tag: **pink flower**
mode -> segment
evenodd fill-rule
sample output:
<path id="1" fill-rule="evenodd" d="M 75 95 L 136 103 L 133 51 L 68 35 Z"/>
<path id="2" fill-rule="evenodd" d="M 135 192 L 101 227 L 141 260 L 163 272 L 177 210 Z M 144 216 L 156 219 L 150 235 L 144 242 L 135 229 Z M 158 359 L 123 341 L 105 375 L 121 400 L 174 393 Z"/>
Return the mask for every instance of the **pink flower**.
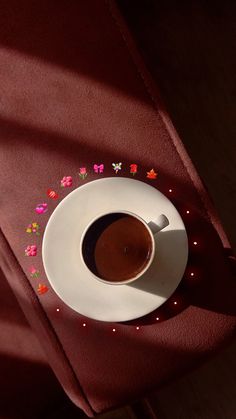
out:
<path id="1" fill-rule="evenodd" d="M 72 185 L 72 177 L 70 176 L 64 176 L 61 181 L 61 187 L 71 187 Z"/>
<path id="2" fill-rule="evenodd" d="M 43 204 L 38 204 L 36 208 L 35 207 L 35 211 L 39 214 L 42 214 L 46 212 L 48 208 L 46 207 L 48 207 L 47 203 L 41 203 Z"/>
<path id="3" fill-rule="evenodd" d="M 39 271 L 33 266 L 32 265 L 29 269 L 30 273 L 30 276 L 34 278 L 37 278 L 39 275 Z"/>
<path id="4" fill-rule="evenodd" d="M 81 167 L 79 170 L 79 176 L 83 179 L 85 179 L 87 176 L 87 172 L 86 167 Z"/>
<path id="5" fill-rule="evenodd" d="M 25 255 L 28 256 L 36 256 L 37 254 L 37 246 L 35 245 L 28 245 L 26 249 L 25 250 Z"/>

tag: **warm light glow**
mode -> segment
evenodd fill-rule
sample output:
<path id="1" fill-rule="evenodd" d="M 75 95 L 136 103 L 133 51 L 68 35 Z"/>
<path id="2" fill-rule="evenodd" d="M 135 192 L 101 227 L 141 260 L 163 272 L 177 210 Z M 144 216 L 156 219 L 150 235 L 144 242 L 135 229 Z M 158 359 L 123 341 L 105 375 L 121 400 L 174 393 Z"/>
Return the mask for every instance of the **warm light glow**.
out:
<path id="1" fill-rule="evenodd" d="M 197 241 L 195 241 L 192 243 L 196 246 L 198 244 Z"/>
<path id="2" fill-rule="evenodd" d="M 105 126 L 110 104 L 115 97 L 118 98 L 121 109 L 133 109 L 133 98 L 125 91 L 121 92 L 118 86 L 103 83 L 88 74 L 76 71 L 76 69 L 61 66 L 55 62 L 50 62 L 41 58 L 25 53 L 21 50 L 8 48 L 1 45 L 1 62 L 10 62 L 13 75 L 11 79 L 8 74 L 1 71 L 1 86 L 8 85 L 8 92 L 6 92 L 6 98 L 11 96 L 13 90 L 22 92 L 22 85 L 29 104 L 34 103 L 34 118 L 31 118 L 30 112 L 23 112 L 21 106 L 1 106 L 1 117 L 5 120 L 24 126 L 30 127 L 33 131 L 39 130 L 49 133 L 55 133 L 58 129 L 58 120 L 63 120 L 65 111 L 63 106 L 57 107 L 57 118 L 48 119 L 48 106 L 51 108 L 55 106 L 55 97 L 48 95 L 48 88 L 47 83 L 41 83 L 41 81 L 46 77 L 51 80 L 56 80 L 60 83 L 65 83 L 68 87 L 68 95 L 72 94 L 79 88 L 81 92 L 86 91 L 87 85 L 91 86 L 91 91 L 95 92 L 98 98 L 103 97 L 104 113 L 100 109 L 100 100 L 93 100 L 94 111 L 89 114 L 86 109 L 80 108 L 80 116 L 82 120 L 86 120 L 89 127 L 93 124 L 99 123 L 99 126 Z M 137 101 L 135 105 L 137 109 L 137 114 L 141 115 L 149 109 L 149 104 L 142 100 Z M 41 103 L 37 103 L 33 102 L 35 98 L 35 90 L 31 86 L 38 86 L 40 81 Z M 134 155 L 134 151 L 131 146 L 126 153 L 126 159 L 133 162 Z M 118 122 L 116 112 L 110 112 L 109 117 L 111 122 L 111 126 Z M 73 124 L 70 134 L 72 140 L 77 141 L 78 134 Z M 60 134 L 66 136 L 68 132 L 66 124 L 60 124 Z M 80 131 L 81 138 L 86 136 L 86 124 L 81 124 Z M 130 116 L 130 112 L 124 112 L 122 116 L 125 124 L 129 122 Z M 107 152 L 114 153 L 114 146 L 111 141 L 107 146 Z M 98 143 L 100 139 L 100 133 L 98 129 L 94 134 L 94 141 Z M 31 74 L 27 79 L 24 74 Z M 38 71 L 35 71 L 35 66 L 37 66 Z M 40 106 L 40 112 L 36 111 Z M 24 71 L 21 70 L 23 65 Z"/>
<path id="3" fill-rule="evenodd" d="M 61 310 L 58 308 L 55 310 L 58 312 Z"/>
<path id="4" fill-rule="evenodd" d="M 169 189 L 170 194 L 172 191 L 172 189 Z"/>
<path id="5" fill-rule="evenodd" d="M 157 322 L 159 319 L 159 317 L 156 317 Z"/>
<path id="6" fill-rule="evenodd" d="M 136 330 L 139 330 L 141 328 L 138 326 L 137 325 Z"/>
<path id="7" fill-rule="evenodd" d="M 117 330 L 114 328 L 111 330 L 114 332 Z"/>
<path id="8" fill-rule="evenodd" d="M 83 327 L 87 326 L 86 325 L 86 323 L 83 323 Z"/>
<path id="9" fill-rule="evenodd" d="M 174 301 L 174 305 L 177 305 L 177 301 Z"/>
<path id="10" fill-rule="evenodd" d="M 194 275 L 194 273 L 192 271 L 190 275 L 193 277 Z"/>
<path id="11" fill-rule="evenodd" d="M 185 212 L 188 214 L 191 212 L 188 210 Z"/>

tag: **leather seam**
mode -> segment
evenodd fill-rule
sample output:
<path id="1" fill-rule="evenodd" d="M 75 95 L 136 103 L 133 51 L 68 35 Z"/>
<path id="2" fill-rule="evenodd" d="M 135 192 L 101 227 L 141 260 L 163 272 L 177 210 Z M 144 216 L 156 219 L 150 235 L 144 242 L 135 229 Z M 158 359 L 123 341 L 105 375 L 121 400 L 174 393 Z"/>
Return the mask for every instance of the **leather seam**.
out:
<path id="1" fill-rule="evenodd" d="M 145 75 L 134 57 L 134 51 L 132 51 L 133 46 L 130 45 L 127 39 L 122 26 L 124 25 L 126 31 L 134 44 L 135 43 L 125 22 L 123 22 L 123 18 L 120 14 L 120 12 L 115 0 L 105 0 L 105 2 L 116 26 L 125 44 L 130 56 L 139 76 L 141 79 L 152 102 L 154 108 L 161 118 L 165 128 L 169 135 L 171 140 L 170 142 L 177 153 L 191 180 L 198 194 L 209 220 L 216 230 L 224 247 L 231 248 L 231 247 L 223 227 L 219 219 L 213 204 L 211 202 L 205 187 L 199 176 L 197 171 L 176 131 L 170 118 L 164 106 L 161 98 L 159 92 L 157 94 L 157 99 L 153 94 L 149 83 L 154 84 L 157 90 L 157 87 L 139 52 L 137 46 L 135 53 L 139 53 L 139 58 L 142 62 L 148 75 Z M 182 147 L 181 152 L 185 154 L 184 159 L 177 147 Z M 163 106 L 164 110 L 159 109 L 159 102 Z M 189 160 L 187 165 L 185 159 Z M 187 166 L 191 164 L 191 169 Z M 147 79 L 148 76 L 149 81 Z"/>

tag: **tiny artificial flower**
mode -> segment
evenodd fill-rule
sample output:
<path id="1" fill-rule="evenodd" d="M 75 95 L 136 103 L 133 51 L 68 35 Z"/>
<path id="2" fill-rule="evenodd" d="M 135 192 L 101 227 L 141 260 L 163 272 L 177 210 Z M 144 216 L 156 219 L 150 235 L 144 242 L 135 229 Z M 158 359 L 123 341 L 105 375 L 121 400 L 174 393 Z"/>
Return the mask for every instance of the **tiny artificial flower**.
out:
<path id="1" fill-rule="evenodd" d="M 48 291 L 48 287 L 47 286 L 43 284 L 39 284 L 37 290 L 39 292 L 37 293 L 41 295 L 46 293 Z"/>
<path id="2" fill-rule="evenodd" d="M 37 278 L 39 275 L 39 271 L 33 266 L 32 265 L 29 269 L 31 277 Z"/>
<path id="3" fill-rule="evenodd" d="M 26 249 L 25 250 L 25 255 L 28 256 L 36 256 L 37 254 L 37 246 L 35 245 L 28 245 Z"/>
<path id="4" fill-rule="evenodd" d="M 72 185 L 72 177 L 70 176 L 64 176 L 61 181 L 61 187 L 71 187 Z"/>
<path id="5" fill-rule="evenodd" d="M 157 173 L 153 170 L 155 169 L 151 169 L 148 173 L 147 171 L 147 178 L 152 179 L 156 179 L 157 175 Z"/>
<path id="6" fill-rule="evenodd" d="M 36 208 L 35 209 L 36 213 L 40 214 L 44 214 L 48 209 L 48 207 L 47 203 L 41 203 L 43 204 L 38 204 Z"/>
<path id="7" fill-rule="evenodd" d="M 121 170 L 122 163 L 121 162 L 119 163 L 112 163 L 113 168 L 116 173 L 117 174 L 119 170 Z"/>
<path id="8" fill-rule="evenodd" d="M 99 173 L 103 173 L 104 171 L 104 164 L 99 164 L 101 165 L 94 164 L 93 169 L 94 167 L 94 172 L 98 174 Z"/>
<path id="9" fill-rule="evenodd" d="M 38 223 L 34 222 L 34 223 L 28 225 L 27 230 L 26 228 L 26 232 L 31 234 L 32 233 L 36 233 L 36 235 L 40 235 L 39 229 L 40 227 Z"/>
<path id="10" fill-rule="evenodd" d="M 86 167 L 81 167 L 79 170 L 79 176 L 83 179 L 85 179 L 87 176 L 87 172 Z"/>
<path id="11" fill-rule="evenodd" d="M 59 195 L 53 190 L 52 189 L 48 189 L 47 192 L 48 197 L 52 198 L 53 199 L 58 199 Z"/>
<path id="12" fill-rule="evenodd" d="M 133 176 L 137 173 L 137 166 L 138 168 L 137 164 L 131 164 L 130 167 L 130 173 L 134 175 Z"/>

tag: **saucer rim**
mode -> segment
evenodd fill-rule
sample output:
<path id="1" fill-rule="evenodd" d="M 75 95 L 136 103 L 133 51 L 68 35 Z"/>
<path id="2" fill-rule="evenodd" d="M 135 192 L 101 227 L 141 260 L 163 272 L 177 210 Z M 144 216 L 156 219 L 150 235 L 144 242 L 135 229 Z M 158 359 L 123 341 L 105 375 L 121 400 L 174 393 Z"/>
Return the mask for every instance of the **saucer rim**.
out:
<path id="1" fill-rule="evenodd" d="M 183 220 L 178 210 L 168 198 L 161 192 L 156 188 L 142 181 L 125 177 L 118 177 L 120 178 L 108 177 L 102 178 L 91 181 L 79 186 L 72 191 L 64 197 L 51 214 L 46 226 L 43 238 L 42 249 L 42 256 L 44 269 L 49 282 L 56 294 L 63 302 L 65 304 L 76 312 L 89 318 L 96 320 L 110 322 L 122 322 L 134 320 L 149 314 L 156 309 L 162 305 L 165 301 L 169 299 L 174 292 L 178 286 L 182 279 L 187 265 L 188 259 L 189 248 L 188 247 L 188 239 L 187 234 Z M 171 293 L 168 297 L 159 296 L 162 301 L 160 304 L 156 305 L 156 302 L 148 311 L 146 308 L 145 312 L 138 315 L 136 314 L 127 318 L 118 319 L 116 318 L 112 319 L 112 315 L 108 318 L 99 318 L 96 314 L 80 312 L 78 307 L 76 307 L 63 299 L 63 295 L 59 292 L 55 286 L 54 287 L 55 281 L 51 277 L 48 271 L 46 261 L 45 263 L 46 256 L 45 251 L 47 235 L 54 218 L 58 211 L 64 206 L 65 200 L 69 201 L 73 195 L 86 188 L 88 185 L 111 181 L 119 182 L 124 180 L 141 184 L 142 186 L 144 185 L 154 192 L 159 194 L 163 196 L 174 208 L 178 215 L 182 223 L 183 228 L 186 238 L 186 248 L 185 261 L 184 266 L 183 273 L 177 284 L 173 289 Z M 116 284 L 124 288 L 127 284 Z M 111 286 L 111 284 L 107 284 L 103 282 L 103 286 Z M 143 218 L 138 215 L 141 219 Z"/>

